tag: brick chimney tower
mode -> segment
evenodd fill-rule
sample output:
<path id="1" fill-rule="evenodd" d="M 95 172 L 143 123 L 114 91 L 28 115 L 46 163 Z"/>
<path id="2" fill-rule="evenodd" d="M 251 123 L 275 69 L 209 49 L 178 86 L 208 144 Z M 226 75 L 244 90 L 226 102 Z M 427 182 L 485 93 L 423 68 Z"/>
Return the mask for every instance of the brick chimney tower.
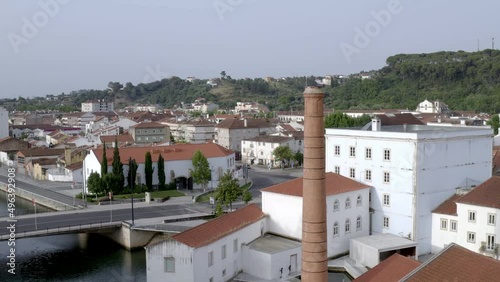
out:
<path id="1" fill-rule="evenodd" d="M 324 93 L 319 87 L 306 87 L 304 94 L 305 107 L 304 118 L 304 151 L 303 196 L 302 242 L 302 281 L 311 282 L 326 282 L 328 277 L 327 252 L 326 200 L 325 183 L 325 146 L 324 133 L 323 106 Z"/>

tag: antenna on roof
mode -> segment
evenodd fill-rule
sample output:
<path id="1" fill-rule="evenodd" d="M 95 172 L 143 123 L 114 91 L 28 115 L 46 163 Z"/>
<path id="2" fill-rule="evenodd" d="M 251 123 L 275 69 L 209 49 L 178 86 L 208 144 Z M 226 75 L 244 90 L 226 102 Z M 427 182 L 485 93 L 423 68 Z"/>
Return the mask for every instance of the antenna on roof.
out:
<path id="1" fill-rule="evenodd" d="M 492 39 L 492 49 L 494 50 L 495 49 L 494 46 L 494 36 Z"/>
<path id="2" fill-rule="evenodd" d="M 478 38 L 477 43 L 477 51 L 480 51 L 479 46 L 480 41 Z"/>

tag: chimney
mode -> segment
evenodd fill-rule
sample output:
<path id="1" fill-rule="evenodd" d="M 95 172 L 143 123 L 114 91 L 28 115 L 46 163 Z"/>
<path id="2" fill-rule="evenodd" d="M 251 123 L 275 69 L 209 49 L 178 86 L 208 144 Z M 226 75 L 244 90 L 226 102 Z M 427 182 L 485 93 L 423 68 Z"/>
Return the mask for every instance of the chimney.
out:
<path id="1" fill-rule="evenodd" d="M 304 114 L 304 161 L 303 184 L 303 207 L 302 230 L 302 281 L 317 282 L 327 281 L 328 276 L 327 253 L 326 199 L 325 184 L 325 147 L 323 115 L 323 104 L 324 94 L 320 88 L 316 87 L 307 87 L 304 92 L 305 109 Z"/>
<path id="2" fill-rule="evenodd" d="M 377 117 L 373 117 L 372 120 L 372 131 L 381 131 L 381 120 Z"/>

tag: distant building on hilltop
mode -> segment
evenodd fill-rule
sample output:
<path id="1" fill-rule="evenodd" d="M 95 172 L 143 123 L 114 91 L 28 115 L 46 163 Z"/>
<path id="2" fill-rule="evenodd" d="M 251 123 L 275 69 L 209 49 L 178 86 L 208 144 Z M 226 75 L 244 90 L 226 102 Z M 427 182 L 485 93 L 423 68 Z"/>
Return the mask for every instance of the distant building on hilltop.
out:
<path id="1" fill-rule="evenodd" d="M 422 113 L 430 113 L 441 114 L 445 114 L 449 112 L 449 108 L 446 104 L 442 102 L 437 100 L 433 101 L 428 101 L 427 99 L 420 103 L 419 104 L 416 110 Z"/>
<path id="2" fill-rule="evenodd" d="M 84 112 L 103 112 L 114 111 L 114 103 L 112 102 L 107 102 L 103 100 L 92 100 L 94 101 L 89 101 L 82 103 L 81 104 L 81 111 Z"/>

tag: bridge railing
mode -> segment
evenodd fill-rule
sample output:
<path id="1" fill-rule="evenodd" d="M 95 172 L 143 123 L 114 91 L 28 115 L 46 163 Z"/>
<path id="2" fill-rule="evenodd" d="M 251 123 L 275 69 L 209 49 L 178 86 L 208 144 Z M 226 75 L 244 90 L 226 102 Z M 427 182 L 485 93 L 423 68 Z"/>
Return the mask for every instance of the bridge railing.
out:
<path id="1" fill-rule="evenodd" d="M 122 222 L 102 222 L 84 224 L 77 224 L 60 226 L 52 228 L 40 229 L 29 231 L 15 232 L 15 239 L 25 238 L 30 237 L 38 237 L 50 235 L 64 234 L 73 233 L 80 233 L 91 230 L 96 229 L 101 229 L 114 227 L 118 227 L 122 226 Z M 4 234 L 0 236 L 0 241 L 7 240 L 13 236 L 10 234 Z"/>

